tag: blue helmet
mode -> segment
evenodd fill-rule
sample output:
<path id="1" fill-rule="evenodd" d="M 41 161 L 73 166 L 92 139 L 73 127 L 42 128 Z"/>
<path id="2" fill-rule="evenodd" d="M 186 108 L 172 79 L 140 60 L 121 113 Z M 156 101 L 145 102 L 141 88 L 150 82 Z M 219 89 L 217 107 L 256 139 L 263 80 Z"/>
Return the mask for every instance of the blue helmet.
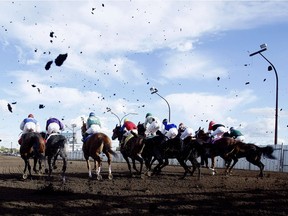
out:
<path id="1" fill-rule="evenodd" d="M 95 113 L 93 112 L 92 111 L 89 115 L 89 117 L 94 116 L 95 116 Z"/>

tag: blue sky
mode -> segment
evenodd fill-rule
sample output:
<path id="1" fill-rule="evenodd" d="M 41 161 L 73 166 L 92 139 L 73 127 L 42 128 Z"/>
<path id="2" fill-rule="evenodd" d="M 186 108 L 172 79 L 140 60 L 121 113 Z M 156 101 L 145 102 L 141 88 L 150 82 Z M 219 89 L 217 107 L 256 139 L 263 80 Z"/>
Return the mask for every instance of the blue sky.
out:
<path id="1" fill-rule="evenodd" d="M 20 131 L 19 124 L 29 113 L 33 113 L 43 129 L 48 118 L 52 116 L 62 119 L 66 125 L 76 124 L 80 126 L 82 117 L 86 117 L 92 110 L 101 120 L 104 132 L 110 135 L 118 120 L 113 114 L 105 112 L 108 107 L 121 118 L 128 113 L 135 113 L 139 115 L 128 115 L 129 119 L 135 122 L 143 122 L 146 113 L 150 112 L 161 119 L 168 118 L 168 106 L 158 95 L 151 95 L 149 89 L 154 86 L 169 103 L 171 108 L 171 121 L 177 125 L 182 122 L 196 130 L 200 126 L 207 129 L 209 121 L 213 120 L 228 127 L 234 126 L 243 132 L 247 142 L 266 145 L 274 143 L 275 96 L 275 75 L 273 71 L 267 72 L 268 63 L 259 55 L 249 58 L 249 54 L 260 49 L 259 45 L 266 43 L 269 49 L 263 53 L 276 67 L 279 78 L 279 119 L 278 144 L 287 144 L 288 136 L 287 72 L 288 34 L 288 2 L 284 1 L 119 1 L 0 1 L 0 63 L 1 67 L 0 80 L 1 84 L 0 99 L 0 146 L 18 147 L 17 141 Z M 46 63 L 65 53 L 69 55 L 60 68 L 53 63 L 49 70 L 45 70 Z M 8 112 L 7 103 L 12 104 L 13 112 Z M 44 104 L 44 108 L 39 110 L 39 104 Z"/>

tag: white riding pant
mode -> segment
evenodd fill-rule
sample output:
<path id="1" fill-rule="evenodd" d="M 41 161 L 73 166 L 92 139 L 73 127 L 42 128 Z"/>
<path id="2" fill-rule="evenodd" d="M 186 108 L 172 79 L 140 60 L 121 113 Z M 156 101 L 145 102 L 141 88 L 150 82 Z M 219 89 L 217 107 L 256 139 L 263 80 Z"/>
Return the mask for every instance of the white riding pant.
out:
<path id="1" fill-rule="evenodd" d="M 88 134 L 99 133 L 101 130 L 100 126 L 95 124 L 94 124 L 90 126 L 91 127 L 87 129 L 86 132 Z"/>
<path id="2" fill-rule="evenodd" d="M 156 135 L 156 132 L 160 129 L 161 125 L 161 123 L 157 120 L 154 121 L 150 124 L 149 125 L 146 130 L 145 133 L 147 136 L 152 135 Z"/>
<path id="3" fill-rule="evenodd" d="M 60 133 L 60 128 L 59 124 L 58 124 L 54 122 L 53 122 L 49 124 L 47 129 L 47 133 L 50 135 L 52 133 Z"/>
<path id="4" fill-rule="evenodd" d="M 245 137 L 242 135 L 237 137 L 234 139 L 242 142 L 246 141 L 245 140 Z"/>
<path id="5" fill-rule="evenodd" d="M 26 133 L 32 130 L 34 132 L 40 132 L 40 127 L 35 124 L 34 122 L 27 122 L 24 126 L 23 133 Z"/>
<path id="6" fill-rule="evenodd" d="M 216 130 L 211 133 L 212 137 L 213 135 L 215 139 L 218 139 L 222 137 L 225 132 L 227 132 L 227 129 L 224 127 L 218 127 Z"/>
<path id="7" fill-rule="evenodd" d="M 193 136 L 194 132 L 195 131 L 191 128 L 186 128 L 184 132 L 181 134 L 180 138 L 183 140 L 189 136 Z"/>
<path id="8" fill-rule="evenodd" d="M 165 135 L 168 139 L 172 139 L 176 137 L 178 135 L 178 131 L 177 128 L 171 128 L 170 130 L 165 133 Z"/>

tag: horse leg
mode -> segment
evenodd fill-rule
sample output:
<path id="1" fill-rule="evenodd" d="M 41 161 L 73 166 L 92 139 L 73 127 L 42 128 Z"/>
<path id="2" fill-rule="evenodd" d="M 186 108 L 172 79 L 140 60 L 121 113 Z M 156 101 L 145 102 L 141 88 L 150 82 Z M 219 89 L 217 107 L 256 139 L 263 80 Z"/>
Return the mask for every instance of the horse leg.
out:
<path id="1" fill-rule="evenodd" d="M 126 154 L 122 154 L 122 155 L 125 160 L 127 164 L 130 175 L 131 176 L 132 176 L 132 172 L 130 163 L 127 155 Z"/>
<path id="2" fill-rule="evenodd" d="M 141 175 L 142 174 L 143 164 L 144 161 L 141 155 L 137 154 L 135 158 L 135 160 L 139 161 L 140 165 L 140 169 L 138 173 L 138 170 L 137 173 Z M 136 166 L 134 163 L 135 167 L 136 169 Z"/>
<path id="3" fill-rule="evenodd" d="M 261 161 L 261 157 L 260 157 L 256 155 L 250 155 L 252 156 L 247 156 L 246 158 L 248 162 L 252 163 L 254 165 L 259 167 L 260 169 L 259 177 L 263 178 L 264 174 L 263 176 L 264 165 Z"/>
<path id="4" fill-rule="evenodd" d="M 58 155 L 57 153 L 53 158 L 53 162 L 52 163 L 53 169 L 57 169 L 56 163 Z"/>
<path id="5" fill-rule="evenodd" d="M 211 164 L 212 162 L 210 170 L 211 168 L 212 171 L 212 175 L 215 175 L 216 171 L 215 170 L 215 159 L 216 157 L 215 156 L 211 156 Z"/>
<path id="6" fill-rule="evenodd" d="M 31 172 L 31 168 L 30 164 L 29 159 L 30 158 L 26 157 L 24 158 L 23 159 L 25 164 L 22 178 L 24 179 L 28 179 L 26 178 L 28 177 L 26 173 L 26 172 L 28 168 L 29 176 L 32 176 Z"/>
<path id="7" fill-rule="evenodd" d="M 88 172 L 89 178 L 92 178 L 92 173 L 89 159 L 89 156 L 84 156 L 86 161 Z"/>
<path id="8" fill-rule="evenodd" d="M 177 158 L 177 159 L 179 163 L 184 169 L 185 170 L 184 175 L 179 179 L 184 179 L 187 175 L 188 172 L 192 173 L 191 172 L 188 167 L 186 163 L 185 163 L 183 159 Z M 168 159 L 166 159 L 165 158 L 165 163 L 166 161 L 167 160 L 168 163 Z"/>
<path id="9" fill-rule="evenodd" d="M 229 165 L 231 164 L 231 159 L 230 162 L 227 166 L 227 170 L 230 175 L 233 168 L 236 164 L 238 162 L 238 158 L 236 156 L 234 157 L 233 158 L 233 163 L 230 167 L 229 169 Z"/>
<path id="10" fill-rule="evenodd" d="M 113 179 L 111 164 L 112 159 L 112 155 L 108 152 L 106 153 L 108 165 L 108 179 L 111 180 Z"/>
<path id="11" fill-rule="evenodd" d="M 60 154 L 60 155 L 62 158 L 63 163 L 62 170 L 62 180 L 64 184 L 66 181 L 65 173 L 67 168 L 67 156 L 65 152 L 61 151 Z"/>
<path id="12" fill-rule="evenodd" d="M 52 162 L 51 164 L 52 160 L 52 156 L 48 156 L 48 177 L 50 178 L 51 177 L 52 169 Z"/>
<path id="13" fill-rule="evenodd" d="M 193 176 L 194 173 L 197 168 L 198 170 L 198 180 L 200 180 L 201 175 L 200 164 L 195 157 L 194 157 L 190 159 L 190 161 L 192 165 L 193 169 L 192 168 L 191 175 Z"/>

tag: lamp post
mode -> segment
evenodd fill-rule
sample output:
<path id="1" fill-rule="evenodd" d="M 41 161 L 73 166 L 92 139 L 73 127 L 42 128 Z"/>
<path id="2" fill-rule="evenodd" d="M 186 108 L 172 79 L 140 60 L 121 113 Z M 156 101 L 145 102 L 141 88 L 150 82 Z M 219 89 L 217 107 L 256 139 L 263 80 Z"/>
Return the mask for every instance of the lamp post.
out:
<path id="1" fill-rule="evenodd" d="M 71 124 L 71 127 L 73 128 L 71 128 L 66 125 L 65 125 L 68 129 L 72 131 L 72 152 L 74 152 L 74 148 L 76 139 L 76 135 L 75 137 L 76 133 L 75 128 L 78 126 L 74 123 L 75 124 Z"/>
<path id="2" fill-rule="evenodd" d="M 111 108 L 107 108 L 109 107 L 106 108 L 107 112 L 109 112 L 115 116 L 116 116 L 117 120 L 118 119 L 120 127 L 122 122 L 122 121 L 126 116 L 131 115 L 138 115 L 138 113 L 128 113 L 124 115 L 120 120 L 120 117 L 118 115 L 113 112 L 112 112 Z"/>
<path id="3" fill-rule="evenodd" d="M 260 46 L 261 50 L 255 52 L 249 55 L 250 57 L 256 55 L 256 54 L 260 54 L 270 65 L 269 67 L 268 65 L 268 71 L 274 70 L 276 81 L 276 96 L 275 103 L 276 101 L 275 110 L 275 124 L 274 141 L 274 145 L 277 145 L 278 141 L 278 76 L 276 68 L 275 69 L 274 65 L 261 53 L 267 50 L 267 44 L 263 44 L 261 45 Z"/>
<path id="4" fill-rule="evenodd" d="M 158 89 L 154 87 L 151 87 L 150 90 L 151 94 L 156 94 L 166 102 L 168 106 L 169 117 L 168 120 L 170 122 L 171 111 L 170 106 L 167 100 L 158 93 Z"/>

